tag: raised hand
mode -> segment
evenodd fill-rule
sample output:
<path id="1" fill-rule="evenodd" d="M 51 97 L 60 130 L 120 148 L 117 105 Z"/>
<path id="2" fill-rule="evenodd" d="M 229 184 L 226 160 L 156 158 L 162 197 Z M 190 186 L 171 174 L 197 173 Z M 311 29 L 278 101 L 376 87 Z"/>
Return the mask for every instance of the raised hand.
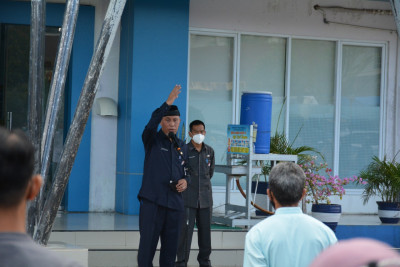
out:
<path id="1" fill-rule="evenodd" d="M 169 105 L 172 105 L 174 103 L 175 99 L 177 99 L 179 94 L 181 93 L 181 85 L 177 84 L 172 90 L 167 100 L 166 99 L 166 103 Z"/>

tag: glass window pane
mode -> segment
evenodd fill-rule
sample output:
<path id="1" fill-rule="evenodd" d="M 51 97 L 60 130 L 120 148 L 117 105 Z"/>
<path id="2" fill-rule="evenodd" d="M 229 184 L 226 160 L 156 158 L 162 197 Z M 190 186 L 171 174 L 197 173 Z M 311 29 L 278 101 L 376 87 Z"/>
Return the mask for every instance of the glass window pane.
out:
<path id="1" fill-rule="evenodd" d="M 29 71 L 30 35 L 30 25 L 0 24 L 0 108 L 0 125 L 14 129 L 21 129 L 28 132 L 28 93 Z M 58 45 L 60 37 L 59 27 L 46 27 L 45 40 L 44 69 L 44 83 L 42 103 L 42 125 L 44 124 L 48 93 L 50 88 Z M 56 129 L 51 157 L 51 163 L 48 177 L 52 178 L 60 159 L 64 140 L 64 94 L 61 99 L 61 108 Z"/>
<path id="2" fill-rule="evenodd" d="M 344 45 L 343 50 L 341 104 L 341 109 L 339 166 L 340 170 L 339 175 L 342 177 L 356 175 L 370 162 L 373 155 L 379 155 L 379 137 L 380 115 L 380 95 L 381 73 L 381 47 L 368 47 Z"/>
<path id="3" fill-rule="evenodd" d="M 272 92 L 273 103 L 272 106 L 271 129 L 272 133 L 275 132 L 278 122 L 279 113 L 283 104 L 285 88 L 286 38 L 269 37 L 248 35 L 241 35 L 240 56 L 240 78 L 239 89 L 240 95 L 239 104 L 240 102 L 242 92 L 267 91 Z M 283 129 L 285 115 L 283 111 L 279 123 L 279 128 Z M 240 104 L 238 109 L 240 110 Z"/>
<path id="4" fill-rule="evenodd" d="M 2 81 L 0 83 L 1 94 L 3 98 L 2 103 L 4 106 L 0 107 L 3 110 L 1 123 L 10 128 L 17 129 L 21 129 L 27 132 L 28 96 L 29 68 L 30 29 L 28 25 L 23 25 L 3 24 L 2 26 L 3 36 L 0 37 L 2 41 L 2 49 L 0 57 L 3 73 Z"/>
<path id="5" fill-rule="evenodd" d="M 233 37 L 222 37 L 198 35 L 192 34 L 190 38 L 190 57 L 189 80 L 189 111 L 188 118 L 189 123 L 197 118 L 205 123 L 207 132 L 205 142 L 214 148 L 216 164 L 226 164 L 227 132 L 227 124 L 232 123 L 232 95 L 233 73 L 233 57 L 234 43 Z M 225 175 L 220 173 L 215 173 L 212 181 L 213 185 L 225 185 Z"/>
<path id="6" fill-rule="evenodd" d="M 310 40 L 292 39 L 291 67 L 290 113 L 289 137 L 292 142 L 295 138 L 294 147 L 303 146 L 309 146 L 315 148 L 323 154 L 329 166 L 333 168 L 334 134 L 334 127 L 335 101 L 334 97 L 335 75 L 335 42 L 329 41 Z"/>

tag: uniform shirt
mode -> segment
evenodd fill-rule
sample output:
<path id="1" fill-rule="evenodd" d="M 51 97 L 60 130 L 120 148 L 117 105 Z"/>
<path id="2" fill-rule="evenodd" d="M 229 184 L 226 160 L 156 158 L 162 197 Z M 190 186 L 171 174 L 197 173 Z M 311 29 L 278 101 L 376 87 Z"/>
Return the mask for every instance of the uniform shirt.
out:
<path id="1" fill-rule="evenodd" d="M 196 150 L 192 142 L 187 144 L 188 150 L 188 163 L 190 171 L 190 179 L 191 181 L 187 189 L 183 192 L 183 196 L 184 202 L 185 207 L 196 208 L 205 208 L 212 207 L 213 204 L 212 199 L 212 192 L 211 179 L 213 175 L 214 171 L 215 164 L 214 155 L 214 150 L 209 146 L 203 143 L 200 152 Z"/>
<path id="2" fill-rule="evenodd" d="M 53 266 L 61 267 L 81 267 L 81 265 L 66 258 L 64 258 L 52 251 L 50 251 L 46 248 L 42 247 L 35 243 L 33 241 L 28 235 L 21 233 L 0 233 L 0 267 L 55 267 Z"/>
<path id="3" fill-rule="evenodd" d="M 184 210 L 182 194 L 171 189 L 169 185 L 171 180 L 177 181 L 183 178 L 188 179 L 184 167 L 187 157 L 187 149 L 186 145 L 182 140 L 178 139 L 179 146 L 184 156 L 179 153 L 170 140 L 160 129 L 157 133 L 157 129 L 164 115 L 168 111 L 169 107 L 167 103 L 163 103 L 160 107 L 153 112 L 150 120 L 143 131 L 142 138 L 144 144 L 145 150 L 144 170 L 142 184 L 141 188 L 138 195 L 139 200 L 143 198 L 156 204 L 162 206 L 172 209 L 180 210 Z"/>
<path id="4" fill-rule="evenodd" d="M 269 217 L 257 224 L 248 232 L 246 236 L 244 258 L 244 267 L 258 267 L 262 266 L 275 267 L 307 267 L 322 250 L 337 242 L 337 238 L 331 229 L 319 221 L 310 216 L 303 214 L 299 207 L 281 207 L 276 210 L 275 215 Z"/>

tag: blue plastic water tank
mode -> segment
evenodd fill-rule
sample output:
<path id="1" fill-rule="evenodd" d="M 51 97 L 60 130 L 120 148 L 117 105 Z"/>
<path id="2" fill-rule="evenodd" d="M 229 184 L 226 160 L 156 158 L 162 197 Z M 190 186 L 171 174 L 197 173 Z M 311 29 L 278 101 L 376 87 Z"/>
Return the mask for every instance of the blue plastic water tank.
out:
<path id="1" fill-rule="evenodd" d="M 240 124 L 246 124 L 250 125 L 254 123 L 253 122 L 257 124 L 257 136 L 255 144 L 255 153 L 260 154 L 268 154 L 270 151 L 271 120 L 272 108 L 272 96 L 271 92 L 243 92 L 241 99 L 241 107 Z"/>

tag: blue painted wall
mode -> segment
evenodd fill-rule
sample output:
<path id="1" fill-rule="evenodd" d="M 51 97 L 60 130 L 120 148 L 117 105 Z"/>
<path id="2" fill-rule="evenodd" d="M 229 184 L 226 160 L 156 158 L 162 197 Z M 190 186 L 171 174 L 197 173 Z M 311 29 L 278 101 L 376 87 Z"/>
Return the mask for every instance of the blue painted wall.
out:
<path id="1" fill-rule="evenodd" d="M 72 119 L 91 58 L 93 53 L 94 19 L 94 7 L 86 6 L 80 6 L 75 35 L 74 43 L 69 67 L 69 71 L 67 80 L 65 101 L 66 105 L 66 127 L 68 127 Z M 65 209 L 68 211 L 89 211 L 89 193 L 90 171 L 90 127 L 86 127 L 84 135 L 74 164 L 65 196 Z M 31 6 L 30 2 L 0 1 L 0 23 L 19 24 L 30 25 L 30 12 Z M 46 4 L 46 26 L 57 26 L 61 27 L 65 8 L 65 4 Z M 88 125 L 92 124 L 89 117 Z"/>
<path id="2" fill-rule="evenodd" d="M 68 77 L 69 93 L 68 114 L 67 123 L 72 122 L 78 101 L 93 53 L 94 48 L 94 18 L 95 8 L 90 6 L 84 6 L 80 5 L 75 33 L 73 49 L 72 51 Z M 83 137 L 74 163 L 65 197 L 65 210 L 73 212 L 85 212 L 89 211 L 90 162 L 91 136 L 91 116 L 89 116 Z"/>
<path id="3" fill-rule="evenodd" d="M 116 202 L 116 211 L 127 214 L 139 214 L 139 204 L 137 200 L 137 194 L 141 185 L 144 155 L 144 150 L 141 138 L 142 131 L 150 118 L 152 111 L 161 105 L 167 98 L 175 84 L 181 84 L 184 89 L 175 103 L 180 108 L 182 121 L 185 121 L 186 113 L 186 102 L 189 20 L 189 0 L 138 0 L 127 2 L 122 20 L 121 37 L 119 95 L 120 115 L 118 122 L 117 167 Z"/>
<path id="4" fill-rule="evenodd" d="M 396 248 L 400 248 L 400 226 L 395 224 L 383 224 L 381 225 L 338 225 L 336 229 L 336 235 L 338 240 L 342 240 L 359 237 L 375 239 L 386 243 Z"/>

